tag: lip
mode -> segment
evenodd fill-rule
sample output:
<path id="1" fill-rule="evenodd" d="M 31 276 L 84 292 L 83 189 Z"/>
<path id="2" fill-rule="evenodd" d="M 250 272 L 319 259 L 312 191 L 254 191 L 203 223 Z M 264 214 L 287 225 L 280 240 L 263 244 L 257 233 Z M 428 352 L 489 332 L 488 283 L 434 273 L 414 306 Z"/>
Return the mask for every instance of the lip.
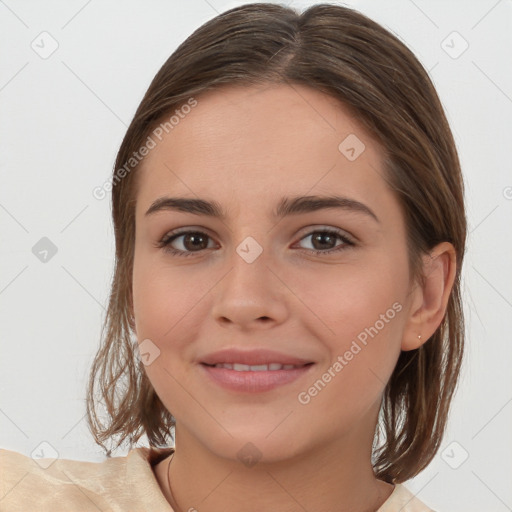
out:
<path id="1" fill-rule="evenodd" d="M 315 365 L 313 361 L 272 350 L 260 348 L 242 350 L 234 348 L 229 348 L 211 353 L 201 358 L 199 366 L 210 380 L 225 389 L 232 391 L 246 393 L 255 393 L 269 391 L 275 388 L 292 382 L 309 373 Z M 261 371 L 241 371 L 225 368 L 218 368 L 213 365 L 222 363 L 253 365 L 261 365 L 275 363 L 298 366 L 299 368 Z"/>
<path id="2" fill-rule="evenodd" d="M 313 362 L 313 361 L 271 350 L 261 348 L 257 349 L 243 350 L 233 348 L 229 348 L 214 352 L 200 358 L 199 362 L 204 364 L 211 365 L 226 363 L 237 363 L 249 365 L 258 365 L 274 363 L 278 363 L 284 365 L 288 364 L 295 365 L 304 365 Z M 276 370 L 277 373 L 282 370 Z"/>
<path id="3" fill-rule="evenodd" d="M 315 364 L 311 363 L 297 368 L 285 370 L 251 371 L 239 371 L 226 368 L 220 368 L 202 363 L 199 366 L 209 379 L 223 388 L 232 391 L 246 393 L 258 393 L 268 391 L 292 382 L 310 373 Z"/>

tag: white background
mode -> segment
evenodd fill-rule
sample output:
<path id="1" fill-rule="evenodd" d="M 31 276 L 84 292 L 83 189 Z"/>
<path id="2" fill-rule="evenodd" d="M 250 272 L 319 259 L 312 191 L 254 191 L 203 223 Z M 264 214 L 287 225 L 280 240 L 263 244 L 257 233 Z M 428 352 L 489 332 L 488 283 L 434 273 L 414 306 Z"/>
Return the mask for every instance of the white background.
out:
<path id="1" fill-rule="evenodd" d="M 99 342 L 100 328 L 107 302 L 114 252 L 109 199 L 96 200 L 91 190 L 108 180 L 123 134 L 153 76 L 176 47 L 195 29 L 222 11 L 244 3 L 219 0 L 163 1 L 29 1 L 1 0 L 0 5 L 0 224 L 1 228 L 0 321 L 1 328 L 0 393 L 0 446 L 29 455 L 43 440 L 51 444 L 63 458 L 97 461 L 104 459 L 86 427 L 84 398 L 87 373 Z M 467 325 L 467 354 L 462 378 L 441 450 L 427 469 L 405 485 L 438 512 L 512 511 L 512 387 L 511 383 L 512 317 L 511 213 L 512 209 L 511 137 L 512 131 L 512 4 L 511 0 L 451 1 L 401 0 L 379 2 L 375 0 L 346 2 L 391 30 L 412 49 L 432 76 L 458 144 L 465 180 L 470 233 L 463 277 Z M 57 253 L 44 264 L 31 251 L 40 238 L 47 237 L 57 246 Z M 59 44 L 55 52 L 44 60 L 31 47 L 32 42 L 50 49 L 51 39 L 39 35 L 46 30 Z M 453 59 L 464 43 L 454 30 L 470 45 L 464 53 Z M 290 2 L 300 9 L 315 2 Z M 444 49 L 452 45 L 452 57 Z"/>

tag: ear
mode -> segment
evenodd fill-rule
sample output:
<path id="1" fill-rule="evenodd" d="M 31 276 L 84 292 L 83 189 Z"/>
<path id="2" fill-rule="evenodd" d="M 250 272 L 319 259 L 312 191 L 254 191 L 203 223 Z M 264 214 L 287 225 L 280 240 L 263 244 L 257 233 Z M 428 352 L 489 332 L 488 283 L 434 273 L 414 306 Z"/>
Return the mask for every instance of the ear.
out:
<path id="1" fill-rule="evenodd" d="M 423 269 L 424 281 L 413 284 L 414 288 L 411 292 L 411 300 L 408 320 L 405 326 L 401 347 L 403 351 L 407 351 L 417 349 L 422 345 L 432 336 L 443 320 L 456 273 L 456 252 L 452 244 L 448 242 L 442 242 L 432 249 L 429 254 L 423 257 Z"/>

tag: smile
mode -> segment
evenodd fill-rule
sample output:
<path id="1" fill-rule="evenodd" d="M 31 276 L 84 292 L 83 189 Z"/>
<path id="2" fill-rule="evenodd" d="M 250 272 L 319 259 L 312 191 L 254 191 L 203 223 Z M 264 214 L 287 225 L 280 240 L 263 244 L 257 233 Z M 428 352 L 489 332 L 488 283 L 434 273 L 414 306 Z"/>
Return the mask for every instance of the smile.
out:
<path id="1" fill-rule="evenodd" d="M 274 363 L 257 365 L 249 365 L 238 363 L 220 363 L 213 365 L 216 368 L 225 368 L 237 371 L 264 371 L 289 370 L 301 367 L 305 365 L 298 365 Z"/>
<path id="2" fill-rule="evenodd" d="M 310 363 L 301 365 L 297 365 L 274 363 L 254 365 L 250 365 L 235 363 L 219 363 L 210 365 L 203 363 L 199 365 L 211 384 L 211 381 L 226 390 L 237 392 L 250 393 L 255 393 L 269 391 L 276 388 L 293 382 L 310 374 L 316 363 Z"/>

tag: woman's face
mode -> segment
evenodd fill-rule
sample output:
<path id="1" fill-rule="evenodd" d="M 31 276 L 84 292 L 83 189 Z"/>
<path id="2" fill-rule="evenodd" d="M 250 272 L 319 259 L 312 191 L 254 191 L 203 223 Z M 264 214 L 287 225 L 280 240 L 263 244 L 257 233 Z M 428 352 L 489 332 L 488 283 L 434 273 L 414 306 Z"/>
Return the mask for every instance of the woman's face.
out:
<path id="1" fill-rule="evenodd" d="M 246 451 L 270 461 L 289 458 L 319 446 L 363 438 L 371 444 L 382 393 L 398 358 L 414 294 L 409 272 L 405 225 L 398 202 L 386 184 L 379 146 L 344 107 L 328 96 L 306 87 L 281 85 L 261 87 L 228 87 L 196 97 L 197 105 L 176 117 L 173 129 L 161 130 L 139 172 L 136 209 L 136 238 L 133 285 L 136 332 L 148 376 L 162 402 L 177 420 L 177 436 L 194 440 L 218 455 L 234 459 Z M 233 348 L 246 352 L 263 348 L 313 364 L 297 369 L 279 371 L 277 386 L 264 387 L 274 370 L 242 372 L 235 369 L 207 369 L 203 363 L 214 352 Z M 224 216 L 207 215 L 197 207 L 192 211 L 174 209 L 169 201 L 147 213 L 155 201 L 168 197 L 215 203 Z M 328 196 L 344 198 L 339 206 L 324 208 L 321 201 Z M 296 203 L 295 197 L 314 196 L 319 201 Z M 215 374 L 240 385 L 218 383 Z M 277 210 L 292 210 L 275 217 Z M 165 238 L 169 245 L 158 247 Z"/>

